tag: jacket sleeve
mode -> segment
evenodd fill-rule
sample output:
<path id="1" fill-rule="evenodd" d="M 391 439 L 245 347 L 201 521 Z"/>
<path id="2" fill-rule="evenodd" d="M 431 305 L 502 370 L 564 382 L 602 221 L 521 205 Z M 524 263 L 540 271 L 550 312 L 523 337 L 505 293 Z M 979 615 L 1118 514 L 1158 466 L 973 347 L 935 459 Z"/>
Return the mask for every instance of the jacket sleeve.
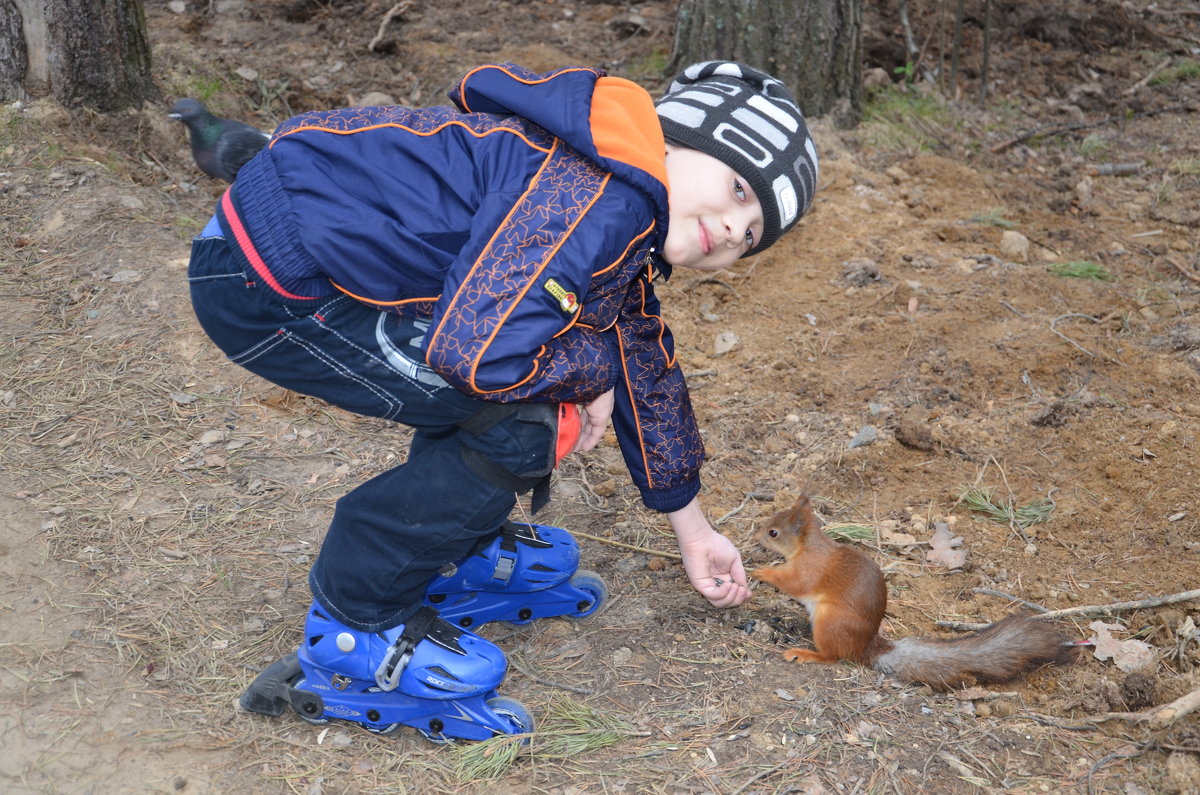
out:
<path id="1" fill-rule="evenodd" d="M 615 259 L 630 236 L 621 213 L 593 212 L 612 176 L 556 141 L 533 179 L 519 196 L 497 195 L 485 198 L 477 213 L 474 236 L 448 274 L 424 343 L 428 364 L 447 381 L 466 393 L 494 402 L 587 402 L 615 386 L 619 373 L 619 352 L 615 334 L 578 323 L 582 302 L 597 264 Z"/>
<path id="2" fill-rule="evenodd" d="M 648 279 L 642 279 L 631 288 L 618 328 L 624 376 L 617 389 L 613 423 L 624 459 L 647 508 L 665 512 L 677 510 L 688 504 L 700 490 L 699 474 L 705 453 L 684 377 L 674 355 L 673 339 L 660 314 L 658 300 Z"/>

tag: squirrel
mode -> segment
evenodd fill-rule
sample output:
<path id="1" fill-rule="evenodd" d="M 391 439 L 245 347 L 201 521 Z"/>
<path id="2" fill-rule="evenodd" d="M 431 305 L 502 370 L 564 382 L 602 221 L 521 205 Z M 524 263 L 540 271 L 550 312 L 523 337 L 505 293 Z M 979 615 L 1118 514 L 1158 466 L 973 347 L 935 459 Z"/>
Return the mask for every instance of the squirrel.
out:
<path id="1" fill-rule="evenodd" d="M 786 557 L 783 564 L 752 570 L 751 576 L 772 585 L 803 603 L 809 614 L 816 651 L 793 647 L 783 652 L 786 661 L 832 663 L 844 658 L 912 683 L 924 684 L 941 691 L 978 683 L 998 683 L 1014 680 L 1042 665 L 1069 662 L 1071 654 L 1064 635 L 1046 623 L 1018 614 L 1011 615 L 975 634 L 948 640 L 908 638 L 889 640 L 878 634 L 888 599 L 882 570 L 863 552 L 830 539 L 822 530 L 807 496 L 801 495 L 794 506 L 773 516 L 755 535 L 763 546 Z"/>

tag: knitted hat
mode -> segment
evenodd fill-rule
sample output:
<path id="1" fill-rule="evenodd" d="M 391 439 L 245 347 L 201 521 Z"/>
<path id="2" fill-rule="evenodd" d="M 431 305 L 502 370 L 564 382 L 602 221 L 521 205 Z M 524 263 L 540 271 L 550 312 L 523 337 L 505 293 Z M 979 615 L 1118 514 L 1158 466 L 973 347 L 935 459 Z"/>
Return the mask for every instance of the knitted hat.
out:
<path id="1" fill-rule="evenodd" d="M 765 229 L 758 244 L 744 256 L 758 253 L 773 244 L 781 234 L 791 228 L 808 209 L 815 193 L 818 167 L 816 151 L 803 116 L 790 93 L 780 81 L 745 64 L 723 61 L 695 63 L 679 74 L 655 105 L 666 139 L 671 143 L 700 151 L 722 161 L 749 182 L 763 209 Z"/>

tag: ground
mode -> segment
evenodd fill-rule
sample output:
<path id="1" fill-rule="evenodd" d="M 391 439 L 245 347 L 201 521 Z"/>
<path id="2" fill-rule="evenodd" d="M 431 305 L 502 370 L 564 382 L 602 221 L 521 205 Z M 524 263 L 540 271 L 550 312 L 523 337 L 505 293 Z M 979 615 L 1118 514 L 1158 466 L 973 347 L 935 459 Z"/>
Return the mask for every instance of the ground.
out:
<path id="1" fill-rule="evenodd" d="M 1015 684 L 939 695 L 848 664 L 802 667 L 782 661 L 782 647 L 807 643 L 803 608 L 764 584 L 737 610 L 712 610 L 685 584 L 664 519 L 642 508 L 612 442 L 565 462 L 541 521 L 577 532 L 586 566 L 606 579 L 611 599 L 597 617 L 487 628 L 512 663 L 502 693 L 524 702 L 540 728 L 529 746 L 433 746 L 407 730 L 394 737 L 240 713 L 234 703 L 255 672 L 294 647 L 309 598 L 305 578 L 338 495 L 404 456 L 406 431 L 273 388 L 225 362 L 200 331 L 189 309 L 184 274 L 190 237 L 202 227 L 222 186 L 194 170 L 181 128 L 163 117 L 175 97 L 202 96 L 218 111 L 269 128 L 296 111 L 365 100 L 434 103 L 476 62 L 510 59 L 538 68 L 588 62 L 661 89 L 675 3 L 620 5 L 579 0 L 412 3 L 297 0 L 146 2 L 162 103 L 110 118 L 35 102 L 4 106 L 0 134 L 0 334 L 0 467 L 0 653 L 5 792 L 1111 792 L 1200 792 L 1200 730 L 1195 713 L 1153 723 L 1148 712 L 1200 689 L 1197 600 L 1074 612 L 1059 619 L 1072 640 L 1097 639 L 1102 617 L 1123 651 L 1150 651 L 1142 662 L 1080 646 L 1076 664 L 1039 671 Z M 767 253 L 716 275 L 679 273 L 660 293 L 706 436 L 705 509 L 754 566 L 771 561 L 753 534 L 801 492 L 888 572 L 888 634 L 952 636 L 950 627 L 997 620 L 1023 600 L 1053 611 L 1161 598 L 1198 588 L 1200 508 L 1193 497 L 1200 398 L 1200 139 L 1196 138 L 1200 20 L 1188 1 L 994 4 L 986 103 L 980 105 L 983 4 L 970 2 L 956 92 L 948 88 L 950 21 L 939 3 L 908 4 L 919 59 L 905 56 L 903 24 L 893 4 L 867 3 L 866 47 L 874 90 L 864 123 L 847 130 L 813 119 L 822 167 L 817 203 L 796 231 Z M 939 522 L 961 537 L 962 567 L 925 557 Z M 915 87 L 894 84 L 904 63 L 914 63 Z"/>

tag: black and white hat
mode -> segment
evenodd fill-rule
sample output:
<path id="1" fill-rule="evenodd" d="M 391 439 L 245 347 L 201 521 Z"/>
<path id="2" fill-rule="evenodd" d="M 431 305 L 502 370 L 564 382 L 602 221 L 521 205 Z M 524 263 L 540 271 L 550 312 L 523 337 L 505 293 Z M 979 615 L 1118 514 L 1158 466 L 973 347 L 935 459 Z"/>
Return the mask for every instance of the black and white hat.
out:
<path id="1" fill-rule="evenodd" d="M 666 138 L 671 143 L 700 151 L 724 162 L 749 182 L 764 211 L 764 232 L 758 244 L 744 256 L 758 253 L 773 244 L 781 234 L 791 228 L 808 209 L 815 193 L 818 168 L 816 150 L 803 116 L 791 94 L 779 80 L 744 64 L 725 61 L 694 63 L 677 76 L 655 106 Z"/>

